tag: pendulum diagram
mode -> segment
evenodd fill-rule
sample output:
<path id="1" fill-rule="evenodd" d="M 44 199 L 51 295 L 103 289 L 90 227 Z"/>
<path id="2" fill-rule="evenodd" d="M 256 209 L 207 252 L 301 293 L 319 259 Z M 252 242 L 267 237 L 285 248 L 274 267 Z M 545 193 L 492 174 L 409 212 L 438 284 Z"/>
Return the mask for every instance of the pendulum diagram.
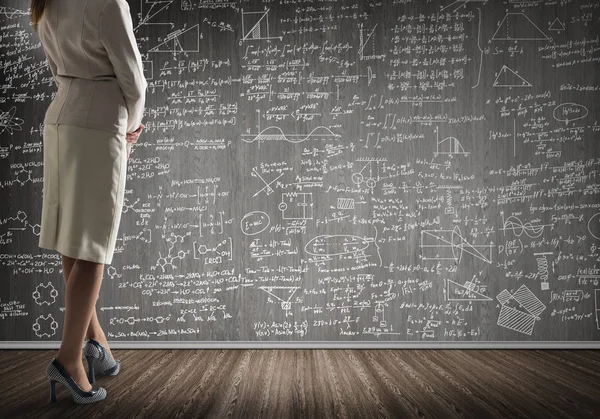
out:
<path id="1" fill-rule="evenodd" d="M 360 165 L 362 165 L 362 167 L 358 172 L 354 172 L 351 177 L 353 183 L 359 186 L 364 182 L 366 186 L 372 190 L 377 184 L 377 182 L 381 180 L 379 173 L 380 173 L 380 165 L 386 163 L 388 158 L 372 158 L 369 157 L 365 158 L 359 158 L 355 160 Z"/>

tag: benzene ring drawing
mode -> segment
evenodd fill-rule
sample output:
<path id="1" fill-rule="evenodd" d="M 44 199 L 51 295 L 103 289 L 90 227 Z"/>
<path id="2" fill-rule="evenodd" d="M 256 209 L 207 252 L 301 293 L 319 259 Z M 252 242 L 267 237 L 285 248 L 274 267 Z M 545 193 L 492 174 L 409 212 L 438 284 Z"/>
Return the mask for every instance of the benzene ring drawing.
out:
<path id="1" fill-rule="evenodd" d="M 35 291 L 31 294 L 37 304 L 41 306 L 42 304 L 51 305 L 56 301 L 56 297 L 58 296 L 58 292 L 52 284 L 53 283 L 49 282 L 45 285 L 41 283 L 37 285 Z M 40 287 L 46 289 L 50 288 L 49 298 L 42 298 L 42 292 L 40 292 Z M 50 300 L 52 301 L 47 301 Z"/>

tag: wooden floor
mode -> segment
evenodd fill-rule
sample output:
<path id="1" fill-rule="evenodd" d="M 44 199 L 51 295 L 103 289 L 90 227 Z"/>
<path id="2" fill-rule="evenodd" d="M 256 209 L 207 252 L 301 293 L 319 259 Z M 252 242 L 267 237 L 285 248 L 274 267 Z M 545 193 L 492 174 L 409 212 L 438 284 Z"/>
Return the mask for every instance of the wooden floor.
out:
<path id="1" fill-rule="evenodd" d="M 112 354 L 123 363 L 120 373 L 114 377 L 100 376 L 97 381 L 108 393 L 106 400 L 88 405 L 75 405 L 66 387 L 57 382 L 57 403 L 50 403 L 50 384 L 44 372 L 47 364 L 57 350 L 0 350 L 0 418 L 94 418 L 99 417 L 122 418 L 330 418 L 579 418 L 600 418 L 600 351 L 582 350 L 323 350 L 135 350 L 115 349 Z"/>

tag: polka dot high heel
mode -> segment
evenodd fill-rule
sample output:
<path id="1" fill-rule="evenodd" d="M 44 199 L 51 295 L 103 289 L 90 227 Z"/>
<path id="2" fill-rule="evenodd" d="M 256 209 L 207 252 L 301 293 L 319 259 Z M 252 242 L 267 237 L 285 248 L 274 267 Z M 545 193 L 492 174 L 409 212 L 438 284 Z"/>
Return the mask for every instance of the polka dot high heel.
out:
<path id="1" fill-rule="evenodd" d="M 95 381 L 95 374 L 101 374 L 111 376 L 117 375 L 120 370 L 120 361 L 112 358 L 107 351 L 104 346 L 91 337 L 86 343 L 83 349 L 83 353 L 88 362 L 88 380 L 92 385 Z"/>
<path id="2" fill-rule="evenodd" d="M 59 382 L 69 389 L 70 392 L 75 403 L 80 404 L 88 404 L 102 400 L 106 397 L 107 393 L 104 388 L 93 385 L 91 391 L 83 391 L 66 370 L 62 364 L 54 357 L 47 367 L 47 375 L 50 381 L 51 389 L 51 402 L 53 403 L 57 401 L 56 394 L 56 382 Z"/>

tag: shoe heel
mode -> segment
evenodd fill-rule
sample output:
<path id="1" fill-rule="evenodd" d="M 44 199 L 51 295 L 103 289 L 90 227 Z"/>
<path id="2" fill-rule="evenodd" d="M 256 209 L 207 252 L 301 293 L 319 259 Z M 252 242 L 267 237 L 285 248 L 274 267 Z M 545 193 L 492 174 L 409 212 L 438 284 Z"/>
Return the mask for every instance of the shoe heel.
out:
<path id="1" fill-rule="evenodd" d="M 105 399 L 107 394 L 104 388 L 93 385 L 89 391 L 83 391 L 66 370 L 64 366 L 55 358 L 46 367 L 46 372 L 51 384 L 51 401 L 55 403 L 56 399 L 55 381 L 57 381 L 64 385 L 70 392 L 74 402 L 78 404 L 86 404 L 96 402 Z"/>
<path id="2" fill-rule="evenodd" d="M 88 380 L 91 385 L 95 382 L 94 365 L 95 358 L 92 356 L 86 356 L 86 358 L 88 362 Z"/>
<path id="3" fill-rule="evenodd" d="M 50 402 L 54 403 L 57 401 L 56 396 L 56 387 L 55 389 L 56 380 L 50 379 L 51 390 L 50 397 Z"/>
<path id="4" fill-rule="evenodd" d="M 97 373 L 103 375 L 114 376 L 118 374 L 121 366 L 120 360 L 116 360 L 109 354 L 105 347 L 93 338 L 89 338 L 83 349 L 83 355 L 87 358 L 89 364 L 89 357 L 93 358 L 95 363 L 93 366 L 94 374 Z M 93 384 L 93 380 L 89 382 Z"/>

